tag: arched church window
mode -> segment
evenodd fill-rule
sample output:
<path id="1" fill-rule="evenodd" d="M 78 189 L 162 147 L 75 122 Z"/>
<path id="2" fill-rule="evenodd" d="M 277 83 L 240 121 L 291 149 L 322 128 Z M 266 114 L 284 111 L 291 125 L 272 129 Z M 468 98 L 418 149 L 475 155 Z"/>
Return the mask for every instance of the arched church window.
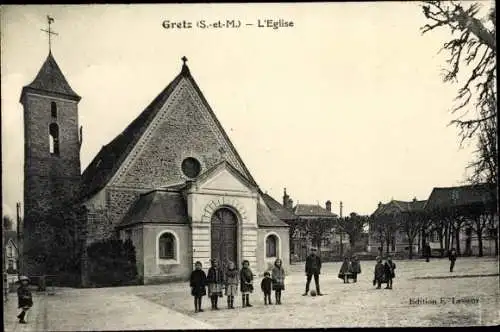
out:
<path id="1" fill-rule="evenodd" d="M 158 247 L 159 253 L 159 258 L 162 259 L 172 259 L 172 260 L 176 259 L 176 245 L 175 240 L 176 242 L 175 236 L 171 233 L 167 232 L 163 234 L 162 234 L 159 240 L 159 249 Z"/>
<path id="2" fill-rule="evenodd" d="M 55 123 L 51 123 L 49 127 L 49 144 L 50 154 L 58 156 L 59 154 L 59 129 L 57 124 Z"/>
<path id="3" fill-rule="evenodd" d="M 51 102 L 51 115 L 52 119 L 57 119 L 57 106 L 55 102 Z"/>
<path id="4" fill-rule="evenodd" d="M 200 162 L 196 159 L 191 157 L 187 157 L 189 158 L 184 159 L 181 166 L 184 175 L 190 178 L 195 178 L 199 175 L 201 170 L 201 166 Z"/>
<path id="5" fill-rule="evenodd" d="M 272 234 L 271 234 L 267 236 L 266 241 L 266 257 L 278 257 L 278 241 L 279 241 L 276 235 Z"/>

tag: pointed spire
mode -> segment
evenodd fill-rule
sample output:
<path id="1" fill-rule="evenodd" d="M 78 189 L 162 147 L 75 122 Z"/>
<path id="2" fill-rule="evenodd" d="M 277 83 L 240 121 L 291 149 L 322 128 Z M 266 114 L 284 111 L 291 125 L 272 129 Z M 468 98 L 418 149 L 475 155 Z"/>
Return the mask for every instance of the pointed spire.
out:
<path id="1" fill-rule="evenodd" d="M 78 101 L 82 98 L 71 88 L 61 70 L 55 60 L 51 52 L 48 55 L 42 66 L 34 80 L 28 85 L 24 87 L 21 96 L 21 101 L 24 94 L 29 90 L 33 90 L 50 94 L 62 95 L 67 98 Z"/>
<path id="2" fill-rule="evenodd" d="M 189 75 L 190 73 L 190 71 L 186 63 L 188 60 L 186 56 L 184 56 L 180 59 L 184 62 L 183 63 L 181 71 L 181 74 L 185 75 Z"/>

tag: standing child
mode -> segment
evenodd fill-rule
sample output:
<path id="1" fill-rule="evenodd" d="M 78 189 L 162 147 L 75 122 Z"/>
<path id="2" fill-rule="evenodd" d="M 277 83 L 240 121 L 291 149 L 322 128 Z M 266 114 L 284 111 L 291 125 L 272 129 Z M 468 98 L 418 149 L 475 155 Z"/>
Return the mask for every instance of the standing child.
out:
<path id="1" fill-rule="evenodd" d="M 455 266 L 456 256 L 457 258 L 456 252 L 454 248 L 452 248 L 449 255 L 450 265 L 450 272 L 453 272 L 454 264 Z"/>
<path id="2" fill-rule="evenodd" d="M 25 276 L 20 276 L 19 281 L 20 285 L 17 290 L 18 300 L 18 308 L 22 309 L 21 313 L 16 317 L 19 319 L 19 323 L 24 324 L 28 323 L 25 320 L 25 316 L 27 312 L 33 305 L 32 296 L 31 292 L 28 287 L 29 283 L 29 278 Z"/>
<path id="3" fill-rule="evenodd" d="M 252 307 L 249 300 L 249 294 L 253 292 L 253 274 L 249 266 L 249 262 L 248 260 L 244 260 L 242 266 L 243 264 L 243 266 L 240 272 L 240 289 L 242 293 L 242 303 L 243 307 Z"/>
<path id="4" fill-rule="evenodd" d="M 338 277 L 344 281 L 344 283 L 349 283 L 349 278 L 351 274 L 351 268 L 352 270 L 351 263 L 348 257 L 346 257 L 348 256 L 344 257 L 344 261 L 341 267 L 339 272 Z"/>
<path id="5" fill-rule="evenodd" d="M 285 288 L 284 282 L 285 278 L 285 272 L 283 267 L 282 266 L 282 260 L 278 258 L 278 259 L 275 260 L 274 266 L 272 270 L 273 290 L 275 290 L 275 292 L 276 304 L 280 305 L 281 303 L 281 292 L 286 289 Z"/>
<path id="6" fill-rule="evenodd" d="M 228 309 L 234 309 L 234 297 L 237 296 L 238 288 L 238 282 L 239 278 L 238 274 L 238 270 L 233 262 L 230 261 L 228 264 L 228 267 L 225 273 L 225 280 L 226 288 L 225 292 L 227 297 Z"/>
<path id="7" fill-rule="evenodd" d="M 353 282 L 356 283 L 357 281 L 357 275 L 361 273 L 361 270 L 360 263 L 356 255 L 355 254 L 352 258 L 351 267 L 352 268 Z"/>
<path id="8" fill-rule="evenodd" d="M 264 277 L 261 283 L 261 290 L 263 291 L 264 295 L 264 301 L 265 305 L 270 304 L 272 304 L 271 300 L 272 280 L 269 272 L 267 271 L 264 273 Z"/>
<path id="9" fill-rule="evenodd" d="M 382 264 L 382 260 L 380 256 L 377 256 L 376 260 L 377 262 L 374 269 L 374 278 L 373 283 L 374 287 L 376 283 L 377 286 L 376 289 L 380 289 L 383 282 L 385 282 L 384 278 L 385 274 L 384 265 Z"/>
<path id="10" fill-rule="evenodd" d="M 195 270 L 191 274 L 190 280 L 191 294 L 194 298 L 195 312 L 203 312 L 202 308 L 201 310 L 202 297 L 206 295 L 206 274 L 202 269 L 202 265 L 200 261 L 195 262 Z"/>
<path id="11" fill-rule="evenodd" d="M 220 268 L 216 259 L 211 259 L 211 266 L 208 271 L 207 280 L 209 297 L 211 298 L 212 306 L 212 310 L 219 310 L 218 305 L 218 298 L 223 296 L 222 291 L 224 283 L 224 274 L 221 268 Z"/>
<path id="12" fill-rule="evenodd" d="M 392 260 L 390 256 L 389 256 L 386 261 L 384 265 L 385 272 L 387 281 L 387 284 L 386 289 L 392 289 L 393 281 L 393 280 L 395 277 L 395 273 L 394 271 L 396 267 L 395 263 Z"/>

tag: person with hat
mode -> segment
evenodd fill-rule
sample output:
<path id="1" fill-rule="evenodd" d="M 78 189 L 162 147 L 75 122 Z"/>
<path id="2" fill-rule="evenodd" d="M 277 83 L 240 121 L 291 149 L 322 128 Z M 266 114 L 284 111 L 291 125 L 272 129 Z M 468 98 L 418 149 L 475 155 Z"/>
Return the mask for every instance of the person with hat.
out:
<path id="1" fill-rule="evenodd" d="M 29 278 L 25 276 L 21 276 L 18 281 L 20 285 L 17 290 L 18 300 L 18 308 L 22 309 L 21 313 L 16 317 L 19 319 L 19 323 L 23 324 L 27 323 L 25 319 L 26 314 L 29 309 L 33 306 L 32 294 L 28 287 L 29 283 Z"/>
<path id="2" fill-rule="evenodd" d="M 305 271 L 307 277 L 305 293 L 304 292 L 303 296 L 308 296 L 309 288 L 312 277 L 314 277 L 315 284 L 316 288 L 316 292 L 318 296 L 322 296 L 320 291 L 319 278 L 321 267 L 321 259 L 316 253 L 316 248 L 312 247 L 310 255 L 306 258 Z"/>

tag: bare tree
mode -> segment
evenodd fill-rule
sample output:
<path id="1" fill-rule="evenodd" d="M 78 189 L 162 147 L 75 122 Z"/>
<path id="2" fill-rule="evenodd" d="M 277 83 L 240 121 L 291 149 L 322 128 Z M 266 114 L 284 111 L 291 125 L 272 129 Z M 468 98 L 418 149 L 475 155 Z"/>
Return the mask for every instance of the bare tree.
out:
<path id="1" fill-rule="evenodd" d="M 317 246 L 319 252 L 322 245 L 323 240 L 331 235 L 333 231 L 335 224 L 335 218 L 319 218 L 321 219 L 305 220 L 304 225 L 304 230 L 307 237 L 311 240 L 312 244 Z"/>
<path id="2" fill-rule="evenodd" d="M 450 53 L 447 62 L 449 66 L 444 77 L 444 82 L 455 82 L 462 79 L 461 74 L 467 70 L 466 79 L 459 89 L 456 99 L 457 105 L 452 109 L 452 113 L 462 112 L 459 116 L 450 123 L 460 128 L 460 135 L 463 142 L 474 137 L 478 140 L 478 149 L 476 153 L 476 159 L 469 167 L 473 169 L 474 174 L 471 179 L 475 181 L 496 181 L 497 157 L 496 137 L 492 138 L 491 133 L 496 133 L 497 102 L 496 89 L 496 16 L 495 9 L 490 10 L 487 16 L 481 19 L 477 18 L 481 8 L 479 3 L 469 2 L 465 4 L 452 1 L 424 1 L 422 8 L 423 12 L 429 23 L 421 28 L 422 34 L 440 28 L 446 28 L 451 31 L 452 39 L 444 44 L 442 49 Z"/>
<path id="3" fill-rule="evenodd" d="M 413 259 L 413 246 L 416 237 L 421 229 L 424 222 L 426 218 L 423 212 L 417 211 L 410 211 L 402 214 L 401 218 L 400 227 L 405 234 L 408 240 L 409 250 L 409 259 Z"/>
<path id="4" fill-rule="evenodd" d="M 368 217 L 359 215 L 353 212 L 349 216 L 337 219 L 338 225 L 340 229 L 348 235 L 349 239 L 350 247 L 354 249 L 356 242 L 358 242 L 361 237 L 365 225 L 368 224 Z"/>

